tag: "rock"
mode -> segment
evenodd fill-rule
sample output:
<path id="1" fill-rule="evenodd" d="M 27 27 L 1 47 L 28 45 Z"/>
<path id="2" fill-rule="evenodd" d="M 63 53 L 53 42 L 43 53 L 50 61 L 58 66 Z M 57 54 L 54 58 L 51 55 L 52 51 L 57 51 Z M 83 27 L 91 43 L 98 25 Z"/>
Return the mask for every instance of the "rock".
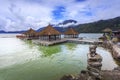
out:
<path id="1" fill-rule="evenodd" d="M 91 53 L 89 53 L 91 57 L 93 57 L 97 54 L 96 51 L 97 46 L 93 45 L 89 47 L 89 52 Z"/>
<path id="2" fill-rule="evenodd" d="M 101 72 L 97 69 L 89 66 L 87 67 L 88 71 L 94 72 L 97 73 Z"/>
<path id="3" fill-rule="evenodd" d="M 84 70 L 82 70 L 79 76 L 79 79 L 82 80 L 87 80 L 89 76 L 88 71 Z"/>
<path id="4" fill-rule="evenodd" d="M 65 75 L 59 80 L 75 80 L 73 75 Z"/>
<path id="5" fill-rule="evenodd" d="M 116 67 L 116 68 L 113 69 L 119 71 L 120 71 L 120 67 Z"/>
<path id="6" fill-rule="evenodd" d="M 82 70 L 81 73 L 82 74 L 87 74 L 87 71 L 86 70 Z"/>
<path id="7" fill-rule="evenodd" d="M 117 59 L 120 59 L 120 54 L 118 54 L 117 57 Z"/>
<path id="8" fill-rule="evenodd" d="M 101 62 L 102 61 L 102 57 L 98 54 L 93 57 L 92 58 L 88 52 L 87 57 L 88 55 L 88 61 L 96 61 Z"/>
<path id="9" fill-rule="evenodd" d="M 102 65 L 102 63 L 100 62 L 88 62 L 88 65 L 92 67 L 101 67 Z"/>

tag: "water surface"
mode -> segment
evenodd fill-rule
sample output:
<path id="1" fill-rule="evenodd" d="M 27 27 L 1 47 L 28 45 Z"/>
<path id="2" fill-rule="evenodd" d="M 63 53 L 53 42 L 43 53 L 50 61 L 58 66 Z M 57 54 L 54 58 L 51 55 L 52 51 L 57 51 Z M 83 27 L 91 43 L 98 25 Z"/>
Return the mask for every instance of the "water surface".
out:
<path id="1" fill-rule="evenodd" d="M 80 70 L 85 69 L 86 69 L 87 63 L 87 54 L 89 51 L 89 45 L 78 44 L 68 43 L 52 46 L 49 47 L 41 46 L 33 44 L 32 43 L 31 41 L 23 41 L 14 37 L 11 38 L 9 37 L 5 38 L 0 38 L 0 80 L 59 80 L 59 78 L 65 74 L 79 74 Z M 110 53 L 104 49 L 100 47 L 97 48 L 97 53 L 101 54 L 101 55 L 103 58 L 103 64 L 102 69 L 105 69 L 110 70 L 117 66 L 117 65 L 114 61 Z"/>

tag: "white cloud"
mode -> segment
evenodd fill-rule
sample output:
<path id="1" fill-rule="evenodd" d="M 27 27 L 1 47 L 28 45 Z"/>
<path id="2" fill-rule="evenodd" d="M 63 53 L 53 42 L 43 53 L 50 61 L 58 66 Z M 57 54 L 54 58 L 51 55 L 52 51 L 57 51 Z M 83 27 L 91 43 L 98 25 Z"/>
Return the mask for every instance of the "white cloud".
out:
<path id="1" fill-rule="evenodd" d="M 102 19 L 107 19 L 115 17 L 120 16 L 120 4 L 119 6 L 120 0 L 87 0 L 80 2 L 75 2 L 75 0 L 0 0 L 0 6 L 1 4 L 0 11 L 0 30 L 7 30 L 5 31 L 12 30 L 25 30 L 31 27 L 35 29 L 37 29 L 41 27 L 45 26 L 49 23 L 57 23 L 62 21 L 63 20 L 74 19 L 78 21 L 78 23 L 86 23 L 91 22 Z M 55 10 L 57 6 L 61 6 L 65 7 L 65 12 L 61 13 L 64 15 L 63 18 L 59 19 L 56 20 L 53 15 L 53 10 Z"/>
<path id="2" fill-rule="evenodd" d="M 74 25 L 74 26 L 77 25 L 78 25 L 78 23 L 70 22 L 72 23 L 62 24 L 58 26 L 61 27 L 66 27 Z"/>

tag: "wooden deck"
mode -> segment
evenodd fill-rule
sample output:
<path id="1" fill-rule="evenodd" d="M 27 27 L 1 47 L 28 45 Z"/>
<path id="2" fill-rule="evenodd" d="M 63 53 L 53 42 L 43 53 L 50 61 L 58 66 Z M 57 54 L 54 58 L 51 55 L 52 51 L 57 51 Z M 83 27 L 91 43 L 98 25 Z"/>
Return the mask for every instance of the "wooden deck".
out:
<path id="1" fill-rule="evenodd" d="M 92 45 L 97 44 L 102 44 L 102 42 L 101 41 L 89 40 L 83 40 L 70 38 L 62 38 L 64 39 L 54 41 L 50 41 L 36 40 L 32 40 L 33 43 L 45 46 L 49 46 L 53 45 L 67 42 L 71 43 L 84 44 L 94 44 Z"/>
<path id="2" fill-rule="evenodd" d="M 62 43 L 66 42 L 66 40 L 64 39 L 60 40 L 54 41 L 49 41 L 37 40 L 32 40 L 33 43 L 38 44 L 44 46 L 49 46 Z"/>
<path id="3" fill-rule="evenodd" d="M 102 44 L 102 41 L 94 40 L 90 39 L 92 40 L 86 39 L 71 39 L 71 38 L 66 40 L 69 42 L 80 44 L 91 44 L 95 45 L 98 44 L 96 45 Z"/>

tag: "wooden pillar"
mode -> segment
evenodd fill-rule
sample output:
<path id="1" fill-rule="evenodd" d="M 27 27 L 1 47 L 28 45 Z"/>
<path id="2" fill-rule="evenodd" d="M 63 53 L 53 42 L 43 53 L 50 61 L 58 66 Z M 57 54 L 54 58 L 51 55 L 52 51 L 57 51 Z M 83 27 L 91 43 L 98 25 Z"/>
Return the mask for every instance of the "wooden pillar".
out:
<path id="1" fill-rule="evenodd" d="M 56 39 L 56 35 L 54 35 L 55 41 Z"/>
<path id="2" fill-rule="evenodd" d="M 50 41 L 50 34 L 48 40 Z"/>

